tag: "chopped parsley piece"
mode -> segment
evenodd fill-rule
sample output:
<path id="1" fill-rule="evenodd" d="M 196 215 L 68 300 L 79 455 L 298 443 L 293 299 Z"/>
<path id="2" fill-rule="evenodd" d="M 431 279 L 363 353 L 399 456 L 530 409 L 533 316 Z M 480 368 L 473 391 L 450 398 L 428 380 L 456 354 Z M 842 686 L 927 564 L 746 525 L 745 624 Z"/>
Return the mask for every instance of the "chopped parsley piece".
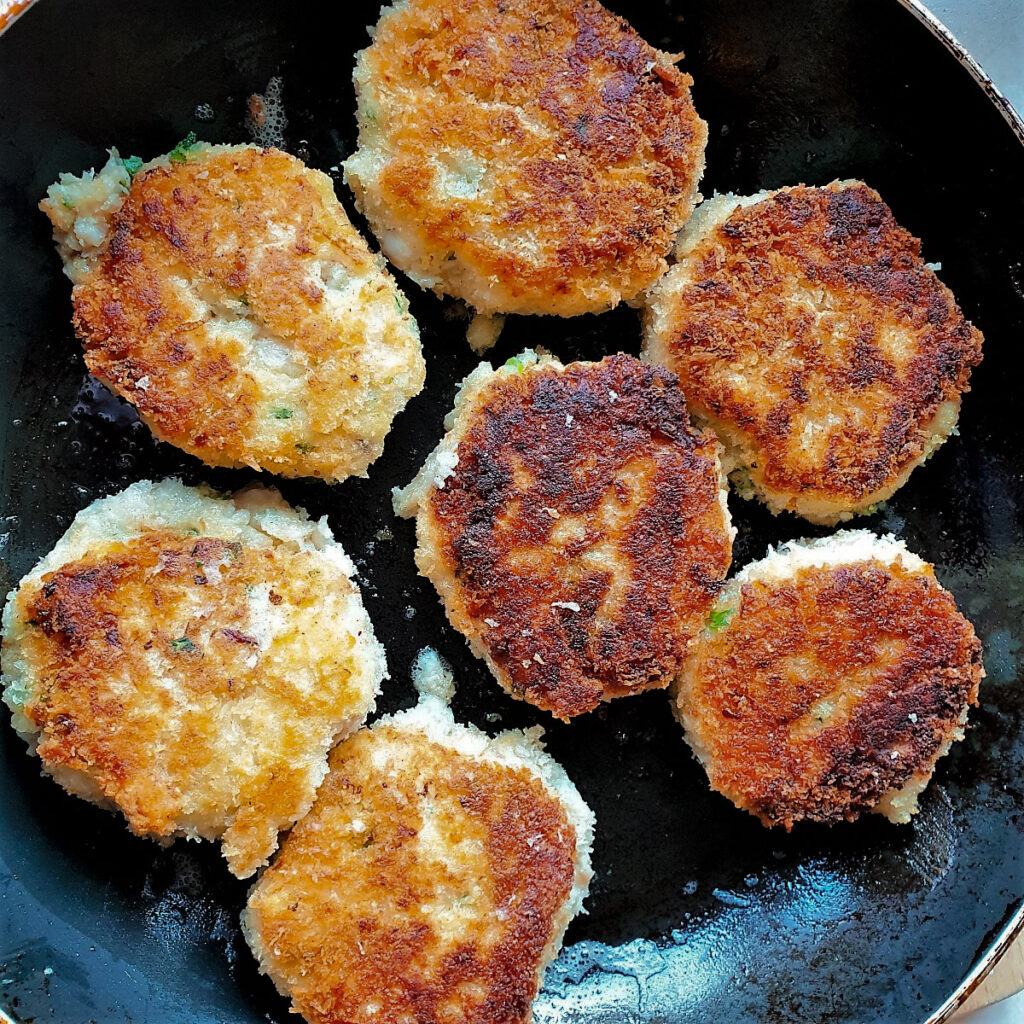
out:
<path id="1" fill-rule="evenodd" d="M 196 650 L 195 644 L 188 637 L 180 637 L 169 642 L 170 649 L 176 652 L 185 652 L 190 653 Z"/>
<path id="2" fill-rule="evenodd" d="M 403 296 L 396 296 L 395 299 L 396 308 L 400 314 L 404 314 L 406 311 L 406 307 L 403 300 Z"/>
<path id="3" fill-rule="evenodd" d="M 735 609 L 713 610 L 708 618 L 707 627 L 709 632 L 715 633 L 727 626 L 730 620 L 735 613 Z"/>
<path id="4" fill-rule="evenodd" d="M 191 130 L 184 139 L 180 141 L 168 155 L 170 161 L 176 163 L 185 163 L 188 158 L 188 154 L 192 148 L 196 145 L 197 141 L 195 133 Z"/>
<path id="5" fill-rule="evenodd" d="M 139 157 L 134 155 L 126 158 L 122 158 L 122 163 L 129 176 L 129 179 L 133 179 L 143 164 L 143 160 Z"/>
<path id="6" fill-rule="evenodd" d="M 75 209 L 75 204 L 65 197 L 66 198 L 62 198 L 62 206 L 66 208 L 71 210 Z"/>
<path id="7" fill-rule="evenodd" d="M 291 408 L 285 407 L 277 407 L 272 410 L 272 415 L 275 419 L 282 420 L 287 420 L 293 418 L 294 412 Z"/>
<path id="8" fill-rule="evenodd" d="M 315 446 L 305 442 L 297 442 L 294 447 L 299 454 L 309 454 L 315 450 Z"/>
<path id="9" fill-rule="evenodd" d="M 248 307 L 250 304 L 248 295 L 246 293 L 242 293 L 238 300 L 243 306 Z"/>
<path id="10" fill-rule="evenodd" d="M 517 373 L 521 373 L 523 370 L 525 365 L 522 359 L 518 357 L 511 357 L 503 364 L 503 368 L 513 368 Z"/>

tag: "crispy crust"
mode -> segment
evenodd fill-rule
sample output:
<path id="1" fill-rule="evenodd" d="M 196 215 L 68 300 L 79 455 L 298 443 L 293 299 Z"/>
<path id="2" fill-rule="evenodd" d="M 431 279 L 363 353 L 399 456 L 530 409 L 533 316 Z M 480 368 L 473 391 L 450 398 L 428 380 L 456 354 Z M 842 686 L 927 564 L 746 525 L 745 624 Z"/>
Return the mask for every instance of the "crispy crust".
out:
<path id="1" fill-rule="evenodd" d="M 785 581 L 759 574 L 757 565 L 744 572 L 746 580 L 727 604 L 734 610 L 725 627 L 702 636 L 675 685 L 675 708 L 714 788 L 767 825 L 789 828 L 798 820 L 834 823 L 877 808 L 885 795 L 931 774 L 937 759 L 961 735 L 968 705 L 976 704 L 982 672 L 981 646 L 970 623 L 957 611 L 953 597 L 938 584 L 929 566 L 910 570 L 899 562 L 862 561 L 848 564 L 798 567 Z"/>
<path id="2" fill-rule="evenodd" d="M 384 10 L 371 46 L 360 54 L 355 77 L 359 92 L 360 150 L 346 165 L 347 178 L 388 257 L 424 285 L 463 298 L 482 312 L 577 314 L 601 310 L 638 294 L 661 274 L 674 235 L 692 212 L 703 167 L 707 129 L 689 98 L 692 79 L 675 68 L 676 57 L 651 48 L 622 20 L 590 0 L 456 0 L 411 0 Z"/>
<path id="3" fill-rule="evenodd" d="M 889 496 L 952 429 L 972 367 L 980 363 L 982 336 L 962 315 L 951 293 L 920 258 L 920 242 L 899 226 L 877 193 L 857 181 L 784 189 L 711 220 L 711 229 L 684 237 L 679 262 L 651 293 L 646 319 L 645 356 L 677 372 L 692 412 L 719 433 L 734 465 L 749 467 L 752 486 L 775 511 L 786 508 L 821 523 L 832 523 Z M 724 196 L 710 202 L 723 212 L 736 205 Z"/>
<path id="4" fill-rule="evenodd" d="M 5 618 L 4 663 L 8 702 L 16 708 L 21 730 L 49 772 L 69 790 L 121 810 L 134 833 L 167 840 L 178 834 L 220 838 L 233 873 L 251 875 L 277 847 L 277 835 L 308 809 L 326 766 L 325 754 L 334 739 L 358 726 L 371 708 L 384 665 L 356 591 L 339 560 L 258 534 L 264 547 L 243 543 L 231 536 L 196 536 L 194 530 L 152 529 L 130 540 L 94 544 L 88 554 L 22 583 Z"/>
<path id="5" fill-rule="evenodd" d="M 597 363 L 545 364 L 517 373 L 502 371 L 472 396 L 455 423 L 458 462 L 452 474 L 421 503 L 417 522 L 419 568 L 437 584 L 450 618 L 508 691 L 564 719 L 593 709 L 601 701 L 667 685 L 720 590 L 731 561 L 732 529 L 722 494 L 723 483 L 715 438 L 690 428 L 683 398 L 673 375 L 620 354 Z"/>
<path id="6" fill-rule="evenodd" d="M 244 147 L 197 147 L 185 161 L 157 163 L 137 174 L 111 224 L 106 247 L 74 287 L 74 321 L 91 372 L 135 405 L 155 434 L 214 466 L 248 465 L 286 475 L 340 479 L 360 473 L 379 455 L 392 418 L 423 385 L 424 371 L 417 331 L 393 282 L 347 219 L 328 178 L 279 150 Z M 57 222 L 52 197 L 42 205 Z"/>
<path id="7" fill-rule="evenodd" d="M 462 755 L 422 733 L 384 723 L 356 734 L 332 751 L 331 768 L 310 814 L 293 829 L 276 859 L 251 893 L 243 920 L 247 937 L 262 965 L 310 1024 L 368 1020 L 472 1021 L 476 1024 L 526 1024 L 549 946 L 574 883 L 577 833 L 561 804 L 530 769 Z"/>

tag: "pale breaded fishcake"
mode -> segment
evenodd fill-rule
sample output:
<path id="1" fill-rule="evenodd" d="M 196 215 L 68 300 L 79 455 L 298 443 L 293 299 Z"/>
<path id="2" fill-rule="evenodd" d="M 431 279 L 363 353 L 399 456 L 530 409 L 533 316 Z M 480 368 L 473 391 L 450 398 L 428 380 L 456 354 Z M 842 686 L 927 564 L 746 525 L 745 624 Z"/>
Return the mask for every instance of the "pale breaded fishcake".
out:
<path id="1" fill-rule="evenodd" d="M 482 313 L 576 314 L 598 311 L 635 297 L 664 271 L 674 236 L 692 212 L 703 167 L 707 127 L 696 114 L 690 96 L 691 78 L 675 68 L 675 57 L 649 46 L 623 21 L 592 0 L 405 0 L 383 10 L 370 47 L 359 54 L 355 75 L 358 97 L 359 149 L 345 164 L 346 178 L 389 259 L 425 288 L 462 298 Z"/>
<path id="2" fill-rule="evenodd" d="M 354 568 L 327 528 L 286 505 L 275 492 L 254 487 L 230 500 L 168 480 L 140 483 L 90 505 L 9 598 L 3 616 L 3 682 L 14 725 L 52 776 L 68 791 L 123 812 L 132 831 L 164 841 L 176 837 L 220 839 L 229 867 L 238 877 L 252 874 L 277 847 L 278 834 L 307 812 L 327 768 L 326 754 L 337 738 L 357 729 L 373 706 L 385 668 L 384 655 L 351 577 Z"/>
<path id="3" fill-rule="evenodd" d="M 541 731 L 507 732 L 492 740 L 472 727 L 459 726 L 439 699 L 425 696 L 416 708 L 384 719 L 344 741 L 331 753 L 331 768 L 310 814 L 296 825 L 252 891 L 243 918 L 243 931 L 263 970 L 310 1024 L 416 1021 L 486 1024 L 527 1024 L 546 964 L 557 954 L 568 922 L 579 912 L 589 883 L 593 816 L 570 781 L 537 741 Z"/>
<path id="4" fill-rule="evenodd" d="M 450 620 L 506 690 L 564 719 L 591 710 L 604 700 L 668 685 L 719 592 L 730 566 L 732 533 L 716 439 L 691 428 L 675 376 L 625 355 L 566 366 L 526 353 L 495 371 L 485 362 L 466 379 L 447 423 L 448 434 L 407 489 L 396 497 L 396 512 L 417 518 L 417 565 L 437 587 Z"/>
<path id="5" fill-rule="evenodd" d="M 920 258 L 920 242 L 899 226 L 877 193 L 854 180 L 816 188 L 798 186 L 748 197 L 720 196 L 700 206 L 676 246 L 678 262 L 647 296 L 644 357 L 677 372 L 693 416 L 716 431 L 725 448 L 726 467 L 744 496 L 758 495 L 774 513 L 788 509 L 816 523 L 835 524 L 891 496 L 953 430 L 972 367 L 980 363 L 982 336 L 962 315 L 951 293 Z"/>
<path id="6" fill-rule="evenodd" d="M 346 217 L 328 177 L 278 150 L 196 144 L 144 165 L 118 159 L 115 151 L 100 174 L 62 175 L 40 206 L 51 219 L 67 272 L 73 283 L 74 319 L 90 372 L 135 405 L 154 434 L 214 466 L 248 465 L 287 476 L 314 476 L 336 481 L 361 473 L 379 456 L 393 418 L 422 387 L 425 374 L 416 325 L 397 286 Z"/>
<path id="7" fill-rule="evenodd" d="M 896 823 L 909 821 L 940 757 L 964 735 L 968 706 L 975 704 L 983 673 L 980 644 L 970 623 L 958 612 L 954 599 L 936 580 L 933 569 L 891 536 L 880 538 L 866 531 L 845 531 L 820 540 L 791 542 L 744 569 L 725 589 L 673 687 L 674 708 L 713 788 L 769 826 L 790 827 L 799 820 L 833 823 L 875 810 Z"/>

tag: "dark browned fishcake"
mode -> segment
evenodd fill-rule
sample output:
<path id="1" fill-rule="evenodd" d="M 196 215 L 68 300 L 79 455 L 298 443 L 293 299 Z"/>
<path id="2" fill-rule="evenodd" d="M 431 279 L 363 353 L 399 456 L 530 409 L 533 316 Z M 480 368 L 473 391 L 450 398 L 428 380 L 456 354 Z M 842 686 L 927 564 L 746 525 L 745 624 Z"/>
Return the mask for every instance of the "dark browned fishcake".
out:
<path id="1" fill-rule="evenodd" d="M 951 293 L 920 256 L 920 242 L 899 226 L 878 193 L 856 180 L 815 188 L 800 186 L 746 198 L 723 195 L 702 205 L 688 224 L 677 247 L 678 262 L 650 293 L 645 320 L 645 357 L 676 372 L 697 421 L 713 427 L 725 447 L 726 470 L 745 496 L 759 495 L 773 512 L 791 510 L 816 523 L 831 524 L 867 510 L 890 496 L 954 429 L 972 368 L 981 361 L 982 335 L 964 318 Z"/>
<path id="2" fill-rule="evenodd" d="M 720 590 L 730 565 L 732 533 L 715 438 L 690 427 L 682 394 L 673 375 L 620 354 L 596 363 L 543 362 L 493 371 L 486 365 L 468 378 L 457 401 L 454 427 L 398 504 L 405 514 L 417 513 L 417 565 L 438 587 L 450 619 L 509 692 L 566 719 L 594 708 L 600 701 L 668 685 Z"/>
<path id="3" fill-rule="evenodd" d="M 968 707 L 975 703 L 983 673 L 980 642 L 951 595 L 936 581 L 932 567 L 907 551 L 903 543 L 856 530 L 813 542 L 794 542 L 745 569 L 725 590 L 700 641 L 695 645 L 674 688 L 675 708 L 691 745 L 707 771 L 712 787 L 768 825 L 790 827 L 799 820 L 834 823 L 876 810 L 895 822 L 909 821 L 939 759 L 964 732 Z"/>
<path id="4" fill-rule="evenodd" d="M 694 210 L 708 128 L 695 112 L 690 93 L 692 79 L 675 67 L 679 58 L 648 45 L 624 20 L 589 0 L 411 0 L 383 9 L 369 48 L 360 53 L 354 77 L 358 91 L 359 149 L 345 164 L 346 178 L 389 259 L 424 287 L 462 298 L 480 311 L 571 315 L 605 309 L 648 288 L 664 270 L 674 236 Z"/>

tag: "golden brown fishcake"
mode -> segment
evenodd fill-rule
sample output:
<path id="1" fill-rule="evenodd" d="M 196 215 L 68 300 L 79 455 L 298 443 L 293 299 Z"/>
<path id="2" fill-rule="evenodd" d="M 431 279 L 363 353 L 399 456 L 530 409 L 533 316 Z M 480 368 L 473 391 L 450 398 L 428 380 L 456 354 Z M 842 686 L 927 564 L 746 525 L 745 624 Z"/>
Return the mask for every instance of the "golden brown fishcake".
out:
<path id="1" fill-rule="evenodd" d="M 446 711 L 426 713 L 423 705 L 357 733 L 331 752 L 331 769 L 308 816 L 298 823 L 250 895 L 242 927 L 261 965 L 309 1024 L 345 1024 L 366 1021 L 472 1022 L 476 1024 L 527 1024 L 546 962 L 556 954 L 566 925 L 578 908 L 590 874 L 587 848 L 592 819 L 574 789 L 570 804 L 528 765 L 538 753 L 516 749 L 498 759 L 486 749 L 502 743 L 455 725 Z"/>
<path id="2" fill-rule="evenodd" d="M 289 476 L 317 476 L 336 481 L 364 471 L 380 453 L 393 417 L 423 385 L 424 369 L 417 329 L 394 282 L 347 219 L 328 177 L 280 150 L 199 145 L 142 167 L 132 181 L 116 159 L 96 177 L 62 177 L 41 205 L 52 221 L 73 281 L 74 321 L 91 372 L 134 405 L 156 435 L 214 466 L 248 465 Z"/>
<path id="3" fill-rule="evenodd" d="M 417 512 L 417 565 L 437 586 L 449 617 L 509 692 L 565 719 L 595 708 L 601 701 L 668 685 L 720 590 L 730 565 L 732 532 L 715 438 L 690 427 L 682 394 L 673 375 L 625 355 L 565 366 L 553 361 L 516 369 L 531 353 L 494 373 L 486 363 L 463 386 L 451 432 L 399 502 L 405 515 Z"/>
<path id="4" fill-rule="evenodd" d="M 702 205 L 686 229 L 677 248 L 678 263 L 649 294 L 644 356 L 677 372 L 692 413 L 716 431 L 726 448 L 726 471 L 742 468 L 741 489 L 756 492 L 775 513 L 786 508 L 818 523 L 832 524 L 889 497 L 953 429 L 972 368 L 981 361 L 982 336 L 962 315 L 951 293 L 920 258 L 920 242 L 899 226 L 878 194 L 860 182 L 836 182 L 821 188 L 798 186 L 743 199 L 725 195 Z"/>
<path id="5" fill-rule="evenodd" d="M 703 167 L 707 127 L 695 112 L 690 96 L 691 78 L 676 69 L 676 57 L 649 46 L 623 21 L 592 0 L 409 0 L 384 9 L 369 48 L 360 53 L 355 75 L 359 101 L 359 149 L 346 163 L 346 178 L 389 259 L 424 287 L 462 298 L 480 311 L 573 315 L 603 309 L 634 297 L 662 274 L 675 234 L 692 212 Z"/>
<path id="6" fill-rule="evenodd" d="M 71 792 L 122 810 L 133 832 L 166 841 L 176 835 L 222 839 L 230 869 L 239 876 L 251 875 L 276 848 L 278 833 L 307 811 L 326 768 L 326 753 L 336 738 L 359 726 L 372 706 L 384 669 L 383 655 L 348 573 L 352 567 L 338 545 L 312 536 L 318 527 L 276 500 L 240 520 L 234 505 L 168 481 L 160 485 L 142 484 L 95 504 L 81 516 L 52 557 L 22 583 L 5 612 L 4 665 L 5 699 L 15 713 L 15 725 L 54 777 Z M 143 515 L 159 514 L 159 507 L 188 506 L 183 520 L 110 539 L 102 535 L 111 523 L 101 506 L 136 508 L 144 502 Z M 284 522 L 296 539 L 279 539 L 261 530 Z M 76 556 L 64 561 L 60 547 L 71 544 Z M 211 522 L 201 533 L 197 515 Z"/>
<path id="7" fill-rule="evenodd" d="M 970 623 L 957 610 L 953 597 L 937 583 L 932 569 L 898 543 L 857 531 L 806 544 L 796 543 L 745 569 L 727 589 L 675 685 L 675 709 L 714 789 L 768 825 L 789 828 L 799 820 L 833 823 L 876 809 L 895 822 L 908 822 L 938 760 L 963 733 L 968 705 L 975 704 L 982 671 L 981 646 Z"/>

